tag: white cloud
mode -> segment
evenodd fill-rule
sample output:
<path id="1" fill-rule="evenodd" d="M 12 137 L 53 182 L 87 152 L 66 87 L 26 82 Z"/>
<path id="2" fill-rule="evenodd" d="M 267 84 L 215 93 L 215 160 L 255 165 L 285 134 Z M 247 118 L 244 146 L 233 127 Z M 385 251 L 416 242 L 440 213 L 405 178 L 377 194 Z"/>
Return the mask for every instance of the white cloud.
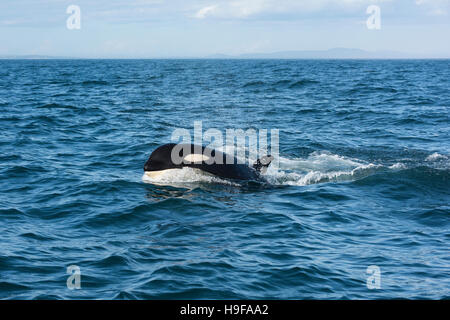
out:
<path id="1" fill-rule="evenodd" d="M 196 18 L 204 18 L 208 16 L 212 17 L 229 18 L 231 17 L 240 18 L 246 17 L 255 14 L 259 13 L 272 1 L 268 0 L 248 0 L 242 1 L 230 1 L 224 2 L 209 6 L 201 8 L 195 15 Z"/>
<path id="2" fill-rule="evenodd" d="M 4 20 L 0 21 L 0 24 L 3 25 L 9 26 L 13 25 L 17 25 L 25 22 L 25 20 L 23 19 L 11 19 L 9 20 Z"/>
<path id="3" fill-rule="evenodd" d="M 422 6 L 427 9 L 427 14 L 433 16 L 444 16 L 448 15 L 448 11 L 450 10 L 450 0 L 416 0 L 415 2 L 418 6 Z"/>
<path id="4" fill-rule="evenodd" d="M 211 14 L 214 13 L 214 12 L 217 7 L 217 5 L 213 5 L 211 6 L 205 7 L 199 10 L 195 15 L 196 18 L 202 19 L 206 17 L 206 16 Z"/>
<path id="5" fill-rule="evenodd" d="M 446 10 L 437 8 L 435 9 L 434 9 L 428 12 L 430 14 L 428 15 L 437 16 L 446 16 L 448 14 Z"/>
<path id="6" fill-rule="evenodd" d="M 359 7 L 380 2 L 393 1 L 391 0 L 231 0 L 227 1 L 221 0 L 216 0 L 216 3 L 200 8 L 194 16 L 194 17 L 202 19 L 206 17 L 227 18 L 244 18 L 265 13 L 274 14 L 298 12 L 302 12 L 304 13 L 317 11 L 328 7 L 335 6 L 346 8 Z M 419 1 L 428 1 L 426 0 L 416 0 Z"/>

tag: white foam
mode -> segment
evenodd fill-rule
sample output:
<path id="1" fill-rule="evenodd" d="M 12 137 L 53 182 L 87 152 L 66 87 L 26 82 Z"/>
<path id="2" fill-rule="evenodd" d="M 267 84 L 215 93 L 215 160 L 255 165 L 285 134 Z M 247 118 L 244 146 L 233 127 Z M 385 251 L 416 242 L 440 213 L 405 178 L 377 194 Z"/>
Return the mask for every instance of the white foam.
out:
<path id="1" fill-rule="evenodd" d="M 388 167 L 382 165 L 370 163 L 357 159 L 345 157 L 327 152 L 314 152 L 305 158 L 291 158 L 280 157 L 274 160 L 263 177 L 271 184 L 276 185 L 288 185 L 303 186 L 313 184 L 331 182 L 341 182 L 358 180 L 379 172 L 386 170 L 400 170 L 405 168 L 405 164 L 397 163 Z M 219 183 L 238 186 L 240 185 L 228 180 L 222 179 L 197 169 L 187 168 L 170 170 L 155 177 L 149 177 L 146 175 L 142 176 L 143 181 L 154 184 L 173 185 L 187 184 L 203 182 L 210 183 Z M 256 159 L 250 159 L 250 163 Z"/>
<path id="2" fill-rule="evenodd" d="M 177 185 L 191 183 L 197 183 L 201 182 L 208 183 L 219 183 L 233 185 L 237 185 L 230 181 L 214 176 L 201 170 L 187 167 L 180 169 L 174 169 L 162 171 L 159 175 L 152 177 L 148 175 L 144 174 L 142 178 L 143 182 L 162 185 Z"/>
<path id="3" fill-rule="evenodd" d="M 384 167 L 380 165 L 370 164 L 365 165 L 360 165 L 348 170 L 337 170 L 332 168 L 328 168 L 324 171 L 315 170 L 303 172 L 287 171 L 283 171 L 272 168 L 272 170 L 269 169 L 264 177 L 272 184 L 277 185 L 291 185 L 302 186 L 321 183 L 332 182 L 341 182 L 358 180 L 371 175 L 383 169 Z"/>
<path id="4" fill-rule="evenodd" d="M 359 159 L 350 158 L 330 153 L 322 150 L 322 152 L 313 152 L 306 158 L 295 158 L 291 159 L 282 157 L 273 161 L 279 164 L 279 168 L 271 165 L 264 176 L 269 183 L 276 185 L 291 185 L 302 186 L 321 183 L 332 182 L 341 182 L 358 180 L 384 170 L 392 170 L 401 169 L 403 164 L 398 163 L 391 167 L 387 167 L 378 164 L 368 163 Z"/>
<path id="5" fill-rule="evenodd" d="M 448 159 L 448 157 L 444 155 L 440 154 L 436 152 L 428 156 L 425 160 L 425 161 L 429 161 L 444 160 Z"/>
<path id="6" fill-rule="evenodd" d="M 389 169 L 394 170 L 402 170 L 407 168 L 407 166 L 405 164 L 401 163 L 396 163 L 394 164 L 390 166 L 389 165 Z"/>
<path id="7" fill-rule="evenodd" d="M 362 161 L 356 159 L 352 159 L 337 155 L 327 152 L 312 152 L 306 159 L 298 158 L 291 159 L 280 157 L 279 160 L 280 169 L 289 170 L 316 171 L 345 170 L 349 170 L 364 164 Z"/>

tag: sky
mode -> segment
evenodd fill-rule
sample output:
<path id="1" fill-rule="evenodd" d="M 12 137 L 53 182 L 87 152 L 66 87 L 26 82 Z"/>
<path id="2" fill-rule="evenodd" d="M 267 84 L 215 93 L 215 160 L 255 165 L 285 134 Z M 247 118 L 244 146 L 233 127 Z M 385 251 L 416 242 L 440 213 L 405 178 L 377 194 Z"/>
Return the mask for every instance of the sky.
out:
<path id="1" fill-rule="evenodd" d="M 450 57 L 450 0 L 143 0 L 0 0 L 0 56 L 11 55 L 43 55 L 88 58 L 153 58 L 176 57 L 201 57 L 217 54 L 233 55 L 298 50 L 325 50 L 338 47 L 355 48 L 372 51 L 394 51 L 430 57 Z M 367 8 L 372 5 L 378 6 L 380 10 L 380 29 L 369 29 L 366 22 L 373 12 L 368 15 Z M 72 11 L 66 12 L 70 5 L 76 5 L 80 10 L 79 28 L 68 28 L 68 18 L 70 27 L 77 26 Z"/>

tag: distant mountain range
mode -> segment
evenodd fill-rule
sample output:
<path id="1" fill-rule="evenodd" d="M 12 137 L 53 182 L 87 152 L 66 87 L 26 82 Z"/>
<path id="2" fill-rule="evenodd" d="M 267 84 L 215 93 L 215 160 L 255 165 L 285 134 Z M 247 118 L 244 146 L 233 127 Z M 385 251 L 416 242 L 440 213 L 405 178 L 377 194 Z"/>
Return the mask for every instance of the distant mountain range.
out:
<path id="1" fill-rule="evenodd" d="M 327 50 L 294 51 L 284 51 L 269 53 L 254 53 L 235 55 L 227 55 L 221 54 L 211 55 L 206 58 L 214 59 L 398 59 L 407 58 L 442 58 L 438 56 L 424 56 L 391 51 L 368 51 L 360 49 L 342 48 L 335 48 Z"/>
<path id="2" fill-rule="evenodd" d="M 0 55 L 0 59 L 22 59 L 31 60 L 36 59 L 34 60 L 45 59 L 73 59 L 75 58 L 65 57 L 52 56 L 42 55 Z"/>
<path id="3" fill-rule="evenodd" d="M 360 49 L 344 48 L 334 48 L 327 50 L 291 51 L 282 51 L 270 53 L 250 53 L 235 55 L 219 54 L 215 54 L 202 57 L 196 56 L 183 56 L 157 57 L 161 59 L 449 59 L 450 55 L 426 55 L 410 54 L 392 51 L 368 51 Z M 0 56 L 0 59 L 86 59 L 84 58 L 70 57 L 39 55 L 9 55 L 7 56 Z M 97 58 L 102 60 L 102 57 Z"/>

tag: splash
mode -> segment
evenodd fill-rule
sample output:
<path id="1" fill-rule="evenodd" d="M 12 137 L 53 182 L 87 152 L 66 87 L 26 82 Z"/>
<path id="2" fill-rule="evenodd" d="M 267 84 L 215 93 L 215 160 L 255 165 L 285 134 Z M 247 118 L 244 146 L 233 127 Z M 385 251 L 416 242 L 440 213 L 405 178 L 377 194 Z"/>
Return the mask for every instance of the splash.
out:
<path id="1" fill-rule="evenodd" d="M 427 157 L 426 157 L 425 161 L 431 162 L 432 161 L 444 160 L 448 160 L 448 157 L 444 155 L 440 154 L 436 152 L 432 154 Z"/>
<path id="2" fill-rule="evenodd" d="M 278 185 L 292 185 L 301 186 L 313 184 L 332 182 L 341 182 L 358 180 L 384 170 L 388 170 L 388 168 L 382 165 L 370 163 L 366 163 L 361 160 L 357 159 L 348 158 L 327 152 L 313 152 L 306 158 L 296 158 L 292 159 L 280 157 L 279 162 L 279 168 L 269 167 L 265 177 L 271 184 Z M 390 169 L 400 169 L 400 165 Z"/>
<path id="3" fill-rule="evenodd" d="M 274 161 L 263 176 L 271 185 L 289 185 L 302 186 L 321 183 L 334 182 L 342 182 L 358 180 L 382 171 L 392 170 L 392 171 L 405 169 L 405 164 L 399 163 L 390 166 L 386 166 L 378 164 L 368 163 L 358 159 L 349 158 L 323 151 L 321 152 L 313 152 L 306 158 L 291 158 L 280 157 Z M 167 184 L 172 185 L 177 184 L 204 183 L 216 183 L 239 186 L 239 184 L 228 180 L 219 178 L 210 174 L 197 169 L 189 168 L 169 170 L 156 177 L 150 177 L 144 174 L 142 178 L 144 182 L 155 184 Z"/>
<path id="4" fill-rule="evenodd" d="M 177 186 L 185 184 L 196 183 L 215 183 L 231 185 L 237 185 L 237 184 L 225 179 L 222 179 L 201 170 L 187 167 L 180 169 L 168 170 L 155 177 L 150 177 L 145 174 L 142 177 L 143 182 L 154 184 L 163 185 L 170 185 Z"/>

